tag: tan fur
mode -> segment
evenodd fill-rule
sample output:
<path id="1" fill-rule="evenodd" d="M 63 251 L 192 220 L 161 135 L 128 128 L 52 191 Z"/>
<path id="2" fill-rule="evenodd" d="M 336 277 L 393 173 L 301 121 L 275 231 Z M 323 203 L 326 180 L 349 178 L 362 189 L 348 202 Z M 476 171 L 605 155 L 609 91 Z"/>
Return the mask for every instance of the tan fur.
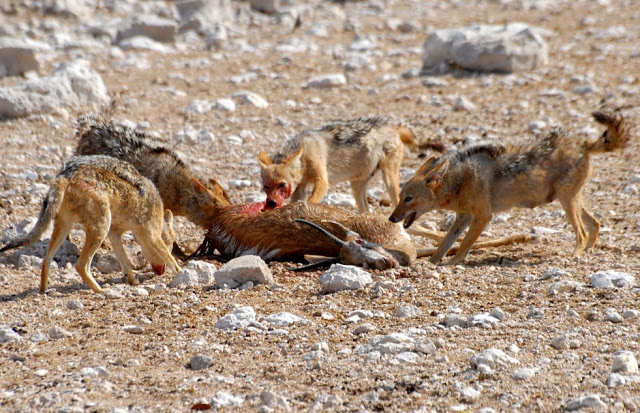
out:
<path id="1" fill-rule="evenodd" d="M 32 231 L 25 238 L 13 241 L 3 247 L 0 251 L 4 251 L 36 242 L 53 221 L 54 227 L 50 242 L 42 265 L 40 291 L 45 293 L 51 260 L 76 223 L 83 225 L 86 235 L 86 240 L 76 266 L 78 272 L 86 284 L 95 292 L 103 291 L 91 274 L 90 267 L 94 255 L 107 236 L 110 241 L 114 252 L 129 283 L 133 284 L 137 282 L 133 273 L 133 268 L 123 247 L 121 238 L 125 231 L 132 231 L 144 255 L 151 264 L 155 272 L 161 274 L 167 264 L 174 272 L 179 272 L 180 268 L 166 247 L 174 242 L 171 211 L 164 210 L 158 191 L 150 181 L 142 176 L 129 164 L 108 156 L 80 156 L 69 159 L 52 184 L 43 204 L 38 221 Z"/>
<path id="2" fill-rule="evenodd" d="M 575 255 L 580 255 L 584 249 L 593 247 L 598 235 L 600 224 L 583 206 L 581 192 L 591 173 L 589 159 L 590 153 L 618 150 L 626 146 L 630 138 L 629 128 L 621 115 L 607 112 L 594 112 L 594 118 L 608 128 L 598 140 L 582 141 L 568 137 L 556 130 L 530 143 L 501 146 L 488 144 L 468 148 L 438 159 L 434 157 L 428 160 L 403 187 L 400 195 L 401 201 L 389 218 L 392 222 L 404 221 L 405 228 L 409 227 L 421 214 L 436 209 L 448 209 L 456 212 L 456 218 L 451 228 L 430 260 L 436 264 L 445 256 L 461 233 L 469 226 L 468 231 L 454 257 L 448 263 L 458 264 L 463 262 L 472 246 L 491 219 L 494 213 L 517 207 L 533 207 L 547 203 L 558 198 L 576 235 Z"/>
<path id="3" fill-rule="evenodd" d="M 258 156 L 264 189 L 267 194 L 267 207 L 280 206 L 293 193 L 292 201 L 304 200 L 308 189 L 313 188 L 307 202 L 320 203 L 328 191 L 329 186 L 345 181 L 350 182 L 354 198 L 360 212 L 369 212 L 366 194 L 367 186 L 377 171 L 381 171 L 392 205 L 397 205 L 399 190 L 399 171 L 404 155 L 404 143 L 414 146 L 410 129 L 378 117 L 365 117 L 344 121 L 330 122 L 319 128 L 306 130 L 284 143 L 275 155 L 271 157 L 261 150 Z"/>
<path id="4" fill-rule="evenodd" d="M 207 235 L 208 240 L 223 257 L 229 259 L 243 255 L 258 255 L 266 261 L 303 261 L 306 254 L 330 257 L 342 257 L 344 264 L 361 265 L 383 269 L 400 265 L 407 266 L 416 258 L 416 250 L 409 237 L 399 225 L 391 224 L 385 217 L 368 214 L 353 215 L 342 209 L 320 204 L 296 202 L 283 207 L 262 211 L 262 204 L 252 204 L 228 206 L 220 204 L 212 192 L 194 180 L 193 185 L 203 208 L 213 210 L 209 215 L 213 217 Z M 354 241 L 347 236 L 349 231 L 353 231 L 370 244 L 364 246 L 366 250 L 373 250 L 373 257 L 356 253 L 348 246 L 341 246 L 300 223 L 291 223 L 296 219 L 303 219 L 317 224 L 342 240 Z M 393 259 L 388 258 L 378 247 L 387 252 Z"/>

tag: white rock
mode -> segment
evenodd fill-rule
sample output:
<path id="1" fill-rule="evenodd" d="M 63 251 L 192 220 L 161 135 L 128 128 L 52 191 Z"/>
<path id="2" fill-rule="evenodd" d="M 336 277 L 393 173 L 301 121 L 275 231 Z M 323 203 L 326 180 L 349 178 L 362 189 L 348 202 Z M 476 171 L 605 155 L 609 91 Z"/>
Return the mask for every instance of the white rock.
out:
<path id="1" fill-rule="evenodd" d="M 490 315 L 495 318 L 501 321 L 506 317 L 506 313 L 499 307 L 495 307 L 491 312 Z"/>
<path id="2" fill-rule="evenodd" d="M 456 100 L 453 105 L 454 110 L 459 111 L 463 111 L 472 112 L 476 110 L 477 108 L 473 103 L 466 98 L 461 96 L 456 99 Z"/>
<path id="3" fill-rule="evenodd" d="M 49 337 L 52 339 L 60 339 L 73 336 L 72 335 L 72 333 L 62 328 L 57 326 L 53 326 L 49 331 Z"/>
<path id="4" fill-rule="evenodd" d="M 353 266 L 338 264 L 333 264 L 330 268 L 321 275 L 318 280 L 321 284 L 321 292 L 335 292 L 345 290 L 356 290 L 364 287 L 372 282 L 371 274 L 361 268 Z"/>
<path id="5" fill-rule="evenodd" d="M 197 99 L 193 99 L 195 100 L 190 101 L 184 111 L 188 114 L 203 114 L 211 110 L 213 106 L 211 102 L 203 100 Z"/>
<path id="6" fill-rule="evenodd" d="M 485 326 L 493 326 L 498 324 L 499 320 L 488 313 L 482 313 L 471 316 L 466 322 L 467 326 L 476 326 L 480 325 Z"/>
<path id="7" fill-rule="evenodd" d="M 211 356 L 203 354 L 199 354 L 194 356 L 190 359 L 190 363 L 189 363 L 191 370 L 195 371 L 204 369 L 208 368 L 213 364 L 213 360 Z"/>
<path id="8" fill-rule="evenodd" d="M 17 342 L 21 341 L 21 336 L 8 325 L 6 324 L 0 324 L 0 343 L 9 342 Z"/>
<path id="9" fill-rule="evenodd" d="M 203 261 L 199 261 L 189 261 L 187 267 L 173 277 L 169 287 L 174 288 L 183 285 L 208 285 L 213 283 L 216 270 L 215 264 Z"/>
<path id="10" fill-rule="evenodd" d="M 328 88 L 346 85 L 347 81 L 346 76 L 341 73 L 335 73 L 333 74 L 320 75 L 312 78 L 305 84 L 303 88 L 328 89 Z"/>
<path id="11" fill-rule="evenodd" d="M 337 192 L 333 192 L 326 196 L 322 202 L 327 205 L 333 206 L 346 207 L 355 207 L 356 205 L 354 198 L 350 195 Z"/>
<path id="12" fill-rule="evenodd" d="M 596 394 L 588 394 L 581 397 L 569 400 L 565 409 L 569 411 L 578 410 L 584 408 L 589 408 L 594 409 L 603 410 L 607 408 L 606 404 L 600 400 L 600 396 Z"/>
<path id="13" fill-rule="evenodd" d="M 243 103 L 248 103 L 258 108 L 263 109 L 268 108 L 269 104 L 263 97 L 255 93 L 247 91 L 241 91 L 233 94 L 233 97 L 240 97 Z"/>
<path id="14" fill-rule="evenodd" d="M 236 106 L 235 102 L 231 99 L 226 98 L 216 99 L 215 105 L 216 109 L 223 110 L 230 112 L 235 112 L 236 110 Z"/>
<path id="15" fill-rule="evenodd" d="M 483 364 L 493 368 L 500 366 L 506 366 L 510 364 L 519 364 L 518 360 L 512 357 L 507 355 L 504 351 L 494 348 L 490 348 L 484 350 L 481 352 L 474 355 L 470 358 L 470 362 L 473 367 Z"/>
<path id="16" fill-rule="evenodd" d="M 415 317 L 415 316 L 419 315 L 420 311 L 419 308 L 413 305 L 406 305 L 399 307 L 396 311 L 395 316 L 401 318 Z"/>
<path id="17" fill-rule="evenodd" d="M 117 32 L 115 43 L 119 43 L 123 40 L 138 36 L 144 36 L 159 42 L 170 43 L 174 43 L 177 33 L 177 23 L 173 20 L 166 19 L 153 15 L 137 15 L 126 21 L 124 27 Z"/>
<path id="18" fill-rule="evenodd" d="M 513 370 L 510 376 L 512 379 L 520 381 L 527 380 L 531 379 L 535 374 L 538 370 L 537 368 L 518 368 L 514 370 Z"/>
<path id="19" fill-rule="evenodd" d="M 622 386 L 626 385 L 626 380 L 624 376 L 616 373 L 611 373 L 607 381 L 607 385 L 610 387 L 615 387 Z"/>
<path id="20" fill-rule="evenodd" d="M 344 404 L 342 400 L 339 396 L 325 394 L 319 394 L 315 399 L 313 403 L 310 408 L 311 411 L 322 411 L 335 410 Z"/>
<path id="21" fill-rule="evenodd" d="M 467 327 L 467 318 L 463 316 L 460 314 L 452 313 L 448 313 L 450 314 L 446 314 L 443 320 L 444 325 L 448 327 L 456 326 L 461 327 Z"/>
<path id="22" fill-rule="evenodd" d="M 414 364 L 419 362 L 421 358 L 420 354 L 410 351 L 404 351 L 406 352 L 401 352 L 396 355 L 389 363 L 394 365 L 401 364 Z"/>
<path id="23" fill-rule="evenodd" d="M 590 280 L 592 286 L 598 288 L 604 288 L 609 289 L 617 287 L 629 287 L 635 285 L 635 278 L 632 274 L 623 272 L 618 272 L 610 270 L 606 270 L 602 271 L 599 271 L 591 275 Z"/>
<path id="24" fill-rule="evenodd" d="M 548 267 L 542 275 L 541 279 L 544 280 L 551 279 L 549 278 L 562 277 L 569 276 L 570 274 L 564 270 L 561 269 L 557 267 Z"/>
<path id="25" fill-rule="evenodd" d="M 119 43 L 120 48 L 124 50 L 144 50 L 151 51 L 163 54 L 168 54 L 173 52 L 173 49 L 159 42 L 144 36 L 133 36 L 135 37 L 130 37 L 123 40 Z"/>
<path id="26" fill-rule="evenodd" d="M 79 300 L 72 299 L 72 300 L 67 301 L 67 303 L 66 307 L 71 310 L 80 309 L 84 308 L 84 307 L 83 303 Z"/>
<path id="27" fill-rule="evenodd" d="M 251 8 L 257 11 L 269 14 L 273 14 L 279 11 L 280 5 L 280 0 L 250 0 L 249 3 Z"/>
<path id="28" fill-rule="evenodd" d="M 548 47 L 545 41 L 538 33 L 538 29 L 522 23 L 511 23 L 506 25 L 475 25 L 463 28 L 445 29 L 435 31 L 426 40 L 423 47 L 423 71 L 428 72 L 440 73 L 448 71 L 453 64 L 469 70 L 485 72 L 499 72 L 506 73 L 532 70 L 544 66 L 548 59 Z"/>
<path id="29" fill-rule="evenodd" d="M 551 346 L 556 349 L 560 350 L 575 349 L 581 346 L 581 341 L 577 339 L 572 339 L 569 334 L 564 334 L 564 335 L 556 337 L 551 340 Z"/>
<path id="30" fill-rule="evenodd" d="M 561 280 L 550 285 L 549 290 L 549 295 L 556 295 L 562 293 L 571 293 L 575 292 L 581 288 L 583 284 L 577 281 L 571 280 Z"/>
<path id="31" fill-rule="evenodd" d="M 234 20 L 233 13 L 233 8 L 231 4 L 231 0 L 177 0 L 176 5 L 180 18 L 180 25 L 179 29 L 181 33 L 188 30 L 202 31 L 214 24 L 228 23 Z"/>
<path id="32" fill-rule="evenodd" d="M 263 391 L 260 396 L 260 401 L 263 409 L 270 411 L 282 411 L 286 412 L 291 410 L 290 406 L 287 400 L 284 396 L 277 394 L 271 391 Z"/>
<path id="33" fill-rule="evenodd" d="M 638 365 L 637 361 L 633 352 L 627 351 L 617 351 L 613 357 L 612 370 L 610 370 L 614 373 L 638 373 Z"/>
<path id="34" fill-rule="evenodd" d="M 374 325 L 370 323 L 362 323 L 354 328 L 353 332 L 358 335 L 362 334 L 366 334 L 372 332 L 376 329 Z"/>
<path id="35" fill-rule="evenodd" d="M 86 111 L 103 106 L 109 101 L 107 90 L 99 74 L 91 69 L 87 61 L 77 60 L 70 63 L 61 63 L 49 77 L 24 81 L 12 88 L 0 88 L 0 117 L 12 118 L 25 116 L 36 113 L 60 113 L 67 107 L 72 107 L 78 110 Z"/>
<path id="36" fill-rule="evenodd" d="M 235 288 L 248 282 L 252 282 L 255 284 L 262 284 L 271 285 L 274 281 L 271 271 L 264 261 L 260 257 L 253 255 L 245 255 L 231 260 L 222 266 L 215 274 L 215 281 L 217 286 L 222 287 L 226 285 L 229 288 Z"/>
<path id="37" fill-rule="evenodd" d="M 145 331 L 144 327 L 139 326 L 135 325 L 124 325 L 122 328 L 122 330 L 128 333 L 133 334 L 141 334 Z"/>
<path id="38" fill-rule="evenodd" d="M 248 306 L 240 307 L 235 309 L 230 313 L 224 316 L 217 320 L 215 324 L 215 328 L 222 329 L 233 329 L 244 328 L 248 326 L 255 321 L 255 312 L 253 308 Z"/>
<path id="39" fill-rule="evenodd" d="M 617 311 L 616 309 L 612 308 L 606 308 L 604 312 L 605 314 L 605 319 L 608 321 L 615 323 L 621 323 L 624 319 Z"/>
<path id="40" fill-rule="evenodd" d="M 298 323 L 304 320 L 304 319 L 293 314 L 288 312 L 279 312 L 266 317 L 266 321 L 279 326 L 285 327 L 295 323 Z"/>
<path id="41" fill-rule="evenodd" d="M 475 389 L 472 387 L 468 386 L 461 389 L 460 390 L 460 394 L 463 399 L 468 402 L 471 402 L 475 400 L 481 395 L 480 391 Z"/>
<path id="42" fill-rule="evenodd" d="M 623 311 L 622 316 L 625 320 L 631 320 L 635 319 L 640 318 L 640 311 L 631 309 L 627 309 Z"/>
<path id="43" fill-rule="evenodd" d="M 50 47 L 46 44 L 26 38 L 21 39 L 17 38 L 0 37 L 0 77 L 20 75 L 30 71 L 38 71 L 41 66 L 37 57 L 37 53 L 49 51 Z"/>
<path id="44" fill-rule="evenodd" d="M 244 401 L 244 397 L 240 396 L 235 396 L 232 394 L 222 391 L 220 391 L 211 398 L 210 403 L 213 408 L 218 409 L 225 407 L 238 407 L 242 405 Z"/>

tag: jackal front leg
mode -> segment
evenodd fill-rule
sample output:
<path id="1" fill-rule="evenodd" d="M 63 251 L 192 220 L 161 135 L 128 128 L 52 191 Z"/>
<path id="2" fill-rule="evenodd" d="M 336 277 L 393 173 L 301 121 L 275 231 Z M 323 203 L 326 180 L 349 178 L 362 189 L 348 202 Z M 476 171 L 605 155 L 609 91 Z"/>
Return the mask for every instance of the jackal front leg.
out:
<path id="1" fill-rule="evenodd" d="M 437 249 L 434 255 L 430 258 L 430 262 L 435 264 L 441 261 L 442 259 L 447 253 L 461 234 L 469 225 L 472 219 L 471 214 L 457 213 L 453 224 L 442 242 Z"/>
<path id="2" fill-rule="evenodd" d="M 460 245 L 458 251 L 452 259 L 447 262 L 447 265 L 455 265 L 463 263 L 471 248 L 491 219 L 490 215 L 486 216 L 474 216 L 469 227 L 468 231 Z"/>

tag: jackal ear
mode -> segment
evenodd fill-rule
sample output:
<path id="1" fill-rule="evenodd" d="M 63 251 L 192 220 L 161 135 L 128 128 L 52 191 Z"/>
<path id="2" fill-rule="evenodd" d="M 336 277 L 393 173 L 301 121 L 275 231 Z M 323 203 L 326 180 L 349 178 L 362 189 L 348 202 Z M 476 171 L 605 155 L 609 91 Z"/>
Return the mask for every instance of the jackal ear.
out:
<path id="1" fill-rule="evenodd" d="M 229 199 L 228 195 L 224 187 L 214 178 L 210 178 L 209 181 L 210 189 L 216 199 L 220 202 L 229 204 L 231 203 Z"/>
<path id="2" fill-rule="evenodd" d="M 301 146 L 296 152 L 286 158 L 282 163 L 289 167 L 293 166 L 297 167 L 300 161 L 301 156 L 303 152 L 303 148 Z"/>
<path id="3" fill-rule="evenodd" d="M 415 175 L 418 176 L 426 176 L 427 174 L 431 169 L 433 162 L 437 159 L 436 156 L 432 156 L 416 171 Z"/>
<path id="4" fill-rule="evenodd" d="M 445 158 L 444 160 L 430 170 L 427 174 L 425 182 L 427 186 L 434 190 L 440 187 L 442 183 L 444 177 L 448 170 L 449 162 L 449 158 Z"/>
<path id="5" fill-rule="evenodd" d="M 212 191 L 207 188 L 196 179 L 192 177 L 191 182 L 192 188 L 201 207 L 213 206 L 217 204 L 218 202 L 215 196 Z"/>
<path id="6" fill-rule="evenodd" d="M 259 151 L 257 159 L 262 169 L 266 168 L 268 166 L 273 164 L 272 160 L 264 150 L 260 150 L 262 151 Z"/>

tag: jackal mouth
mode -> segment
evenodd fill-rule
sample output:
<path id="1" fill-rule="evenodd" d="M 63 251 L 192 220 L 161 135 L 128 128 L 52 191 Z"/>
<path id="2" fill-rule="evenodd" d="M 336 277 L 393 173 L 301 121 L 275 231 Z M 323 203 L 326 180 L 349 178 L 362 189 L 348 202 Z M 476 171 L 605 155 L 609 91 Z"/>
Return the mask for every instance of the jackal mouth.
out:
<path id="1" fill-rule="evenodd" d="M 416 217 L 416 212 L 412 212 L 411 214 L 406 217 L 404 221 L 403 226 L 405 229 L 410 227 L 413 223 Z"/>

